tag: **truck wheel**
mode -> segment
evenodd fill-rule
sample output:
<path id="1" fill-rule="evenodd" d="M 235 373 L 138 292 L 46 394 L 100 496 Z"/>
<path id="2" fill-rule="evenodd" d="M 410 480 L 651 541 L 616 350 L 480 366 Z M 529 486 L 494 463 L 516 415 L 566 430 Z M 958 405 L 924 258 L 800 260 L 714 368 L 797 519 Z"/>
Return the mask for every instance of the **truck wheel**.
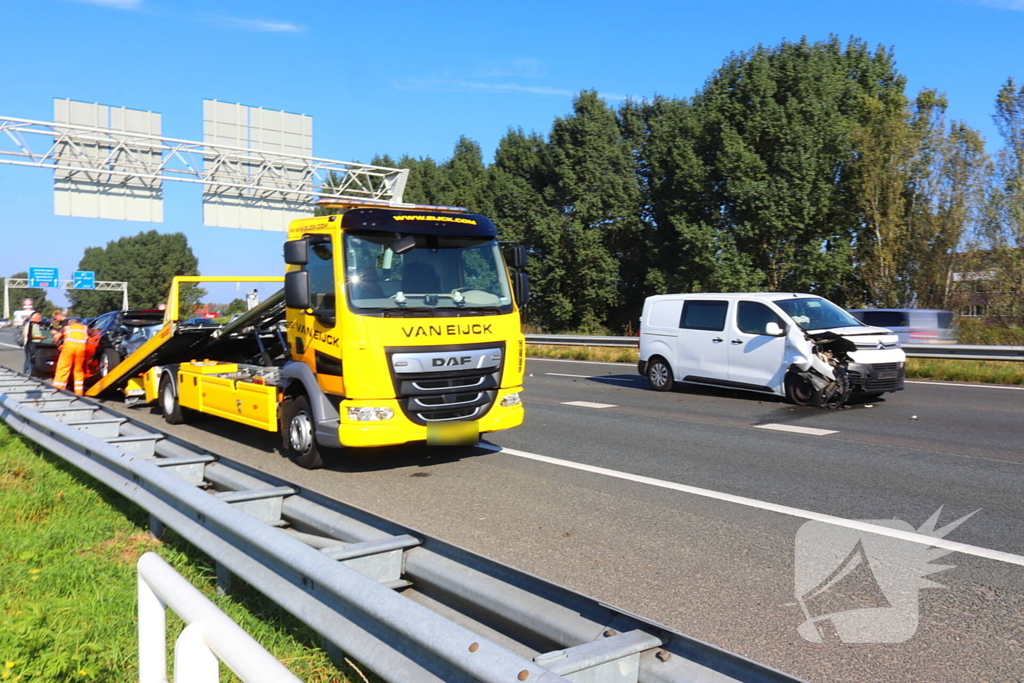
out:
<path id="1" fill-rule="evenodd" d="M 786 399 L 791 403 L 798 406 L 810 406 L 813 400 L 814 390 L 810 383 L 793 373 L 790 373 L 785 376 L 784 382 Z"/>
<path id="2" fill-rule="evenodd" d="M 321 447 L 316 441 L 314 417 L 308 399 L 305 395 L 299 395 L 285 400 L 282 405 L 281 438 L 282 452 L 297 465 L 306 469 L 317 469 L 323 466 Z"/>
<path id="3" fill-rule="evenodd" d="M 671 368 L 666 361 L 659 357 L 655 357 L 648 362 L 646 375 L 651 388 L 657 391 L 670 391 L 674 385 L 674 381 Z"/>
<path id="4" fill-rule="evenodd" d="M 101 377 L 106 377 L 109 373 L 121 360 L 120 355 L 113 348 L 106 348 L 102 350 L 99 362 L 99 373 Z"/>
<path id="5" fill-rule="evenodd" d="M 164 373 L 162 377 L 159 386 L 159 404 L 163 415 L 166 422 L 173 425 L 182 424 L 186 422 L 190 411 L 181 407 L 176 393 L 176 389 L 173 377 L 169 374 Z"/>

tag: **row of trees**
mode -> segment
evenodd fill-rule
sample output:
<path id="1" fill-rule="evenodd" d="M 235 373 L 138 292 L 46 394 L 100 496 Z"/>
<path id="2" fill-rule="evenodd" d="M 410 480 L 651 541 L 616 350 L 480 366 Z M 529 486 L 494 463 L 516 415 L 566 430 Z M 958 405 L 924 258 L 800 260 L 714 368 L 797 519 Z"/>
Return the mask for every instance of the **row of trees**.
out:
<path id="1" fill-rule="evenodd" d="M 671 291 L 802 291 L 818 293 L 844 305 L 953 307 L 959 295 L 952 273 L 979 268 L 973 257 L 995 264 L 983 268 L 986 273 L 1023 273 L 1020 243 L 1024 205 L 1024 92 L 1010 80 L 999 94 L 996 117 L 1007 146 L 993 165 L 979 133 L 962 122 L 946 120 L 946 97 L 928 88 L 910 98 L 890 50 L 835 38 L 821 42 L 787 42 L 730 56 L 692 98 L 631 101 L 614 110 L 594 92 L 582 91 L 574 100 L 572 114 L 555 120 L 548 136 L 509 129 L 488 166 L 474 140 L 460 138 L 450 159 L 376 157 L 374 163 L 411 169 L 406 201 L 464 206 L 493 218 L 506 238 L 528 246 L 534 301 L 528 313 L 532 323 L 549 331 L 619 331 L 637 320 L 644 296 Z M 1004 282 L 987 288 L 1011 294 Z M 1005 303 L 1024 301 L 1020 296 L 1002 296 Z"/>

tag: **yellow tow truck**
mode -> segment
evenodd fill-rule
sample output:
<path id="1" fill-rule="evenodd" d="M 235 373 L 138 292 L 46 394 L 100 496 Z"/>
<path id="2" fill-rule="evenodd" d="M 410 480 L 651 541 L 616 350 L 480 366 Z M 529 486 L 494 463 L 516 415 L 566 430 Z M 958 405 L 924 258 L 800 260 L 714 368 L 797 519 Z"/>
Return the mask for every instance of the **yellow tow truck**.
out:
<path id="1" fill-rule="evenodd" d="M 303 468 L 321 467 L 325 449 L 395 445 L 417 441 L 440 445 L 477 443 L 479 435 L 520 425 L 524 415 L 521 398 L 526 342 L 521 331 L 520 310 L 530 295 L 523 246 L 509 247 L 507 265 L 492 221 L 455 207 L 380 204 L 359 201 L 324 204 L 333 214 L 291 221 L 284 249 L 284 288 L 235 321 L 219 329 L 192 328 L 177 321 L 177 287 L 184 282 L 282 280 L 278 278 L 175 277 L 163 329 L 88 391 L 90 396 L 120 387 L 130 401 L 156 401 L 170 424 L 185 422 L 193 411 L 217 416 L 279 434 L 281 450 Z"/>

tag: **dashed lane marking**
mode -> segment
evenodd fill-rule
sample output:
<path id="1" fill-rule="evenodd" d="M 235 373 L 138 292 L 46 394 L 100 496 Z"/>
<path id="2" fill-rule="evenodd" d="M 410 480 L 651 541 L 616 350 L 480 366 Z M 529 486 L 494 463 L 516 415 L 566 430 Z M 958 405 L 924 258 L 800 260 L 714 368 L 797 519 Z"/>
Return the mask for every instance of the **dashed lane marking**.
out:
<path id="1" fill-rule="evenodd" d="M 617 405 L 583 401 L 573 401 L 571 402 L 563 402 L 562 405 L 568 405 L 582 407 L 599 409 L 617 407 Z"/>
<path id="2" fill-rule="evenodd" d="M 757 428 L 796 433 L 818 436 L 822 436 L 837 433 L 837 430 L 831 430 L 791 425 L 771 423 L 754 425 Z"/>

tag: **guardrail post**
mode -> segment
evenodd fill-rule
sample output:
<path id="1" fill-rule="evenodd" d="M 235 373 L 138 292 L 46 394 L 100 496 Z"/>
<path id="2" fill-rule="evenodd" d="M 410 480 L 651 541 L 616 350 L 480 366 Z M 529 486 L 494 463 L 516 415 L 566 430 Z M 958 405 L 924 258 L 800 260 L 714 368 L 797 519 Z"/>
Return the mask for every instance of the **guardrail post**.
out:
<path id="1" fill-rule="evenodd" d="M 162 540 L 165 529 L 164 523 L 154 515 L 150 515 L 149 522 L 150 535 L 155 540 Z"/>
<path id="2" fill-rule="evenodd" d="M 229 595 L 233 592 L 234 575 L 225 565 L 218 561 L 216 564 L 216 594 L 223 596 Z"/>

